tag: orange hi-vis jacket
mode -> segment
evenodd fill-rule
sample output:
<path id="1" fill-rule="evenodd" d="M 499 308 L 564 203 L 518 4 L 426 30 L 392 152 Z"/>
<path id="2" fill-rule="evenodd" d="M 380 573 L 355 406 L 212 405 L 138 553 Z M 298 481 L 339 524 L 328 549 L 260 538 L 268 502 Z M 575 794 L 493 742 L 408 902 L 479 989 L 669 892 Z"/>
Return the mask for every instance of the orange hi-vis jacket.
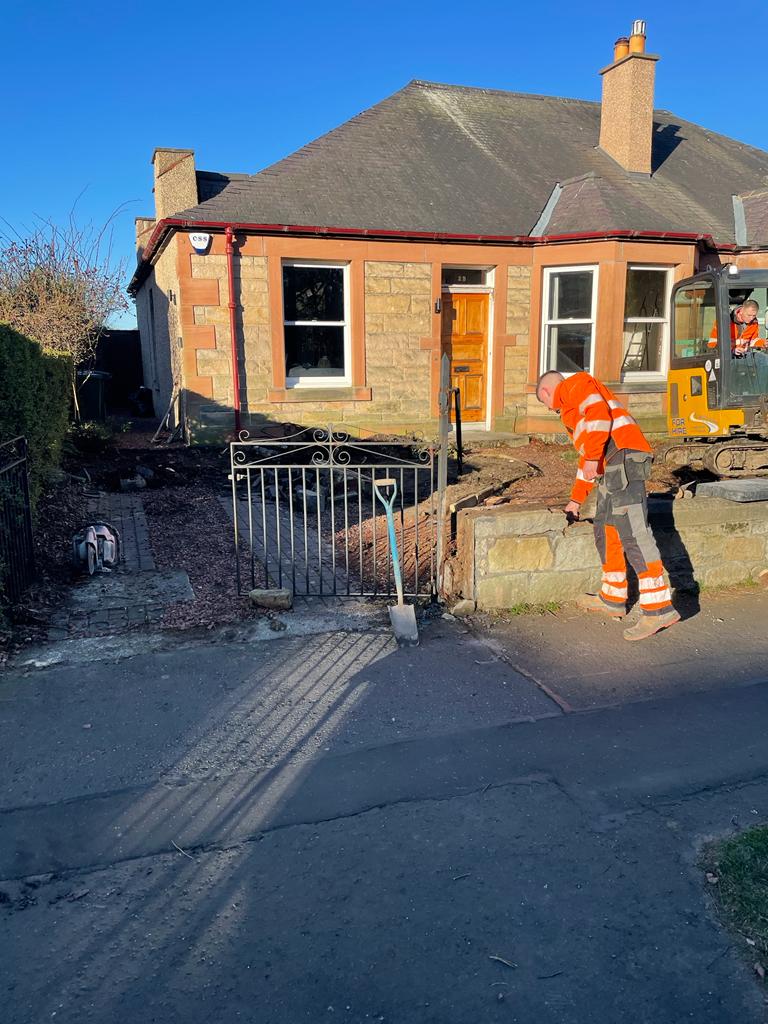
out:
<path id="1" fill-rule="evenodd" d="M 757 320 L 751 322 L 747 324 L 743 325 L 743 330 L 739 333 L 739 325 L 731 318 L 730 327 L 730 336 L 732 349 L 735 347 L 737 342 L 742 344 L 749 343 L 749 347 L 761 348 L 765 346 L 765 340 L 759 337 L 760 328 Z M 715 324 L 712 329 L 708 343 L 708 348 L 716 348 L 718 336 L 717 324 Z"/>
<path id="2" fill-rule="evenodd" d="M 618 449 L 648 452 L 652 449 L 637 423 L 608 388 L 586 372 L 579 372 L 563 380 L 554 391 L 553 403 L 580 456 L 576 478 L 571 493 L 571 500 L 582 504 L 595 484 L 585 479 L 583 473 L 584 462 L 598 461 L 598 476 L 603 473 L 606 449 L 611 439 Z"/>

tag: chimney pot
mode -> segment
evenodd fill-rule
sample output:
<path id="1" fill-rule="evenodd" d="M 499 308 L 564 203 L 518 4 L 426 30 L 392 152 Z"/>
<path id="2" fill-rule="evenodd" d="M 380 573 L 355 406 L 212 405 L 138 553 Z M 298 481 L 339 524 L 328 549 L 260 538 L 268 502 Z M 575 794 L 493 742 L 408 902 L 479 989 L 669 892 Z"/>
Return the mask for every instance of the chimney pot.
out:
<path id="1" fill-rule="evenodd" d="M 628 55 L 629 51 L 629 37 L 619 37 L 614 44 L 614 62 L 622 59 Z"/>
<path id="2" fill-rule="evenodd" d="M 646 41 L 646 22 L 643 20 L 634 20 L 632 28 L 632 32 L 629 41 L 629 53 L 644 53 Z"/>

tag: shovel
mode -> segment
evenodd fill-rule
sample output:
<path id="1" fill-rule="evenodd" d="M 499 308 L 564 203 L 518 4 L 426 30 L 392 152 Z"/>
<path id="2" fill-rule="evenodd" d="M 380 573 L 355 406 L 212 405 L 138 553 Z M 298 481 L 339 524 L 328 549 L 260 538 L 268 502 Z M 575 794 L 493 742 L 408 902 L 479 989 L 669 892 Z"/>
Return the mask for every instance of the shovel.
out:
<path id="1" fill-rule="evenodd" d="M 418 645 L 419 639 L 414 607 L 404 603 L 402 581 L 394 521 L 394 504 L 397 493 L 397 485 L 394 478 L 386 478 L 374 481 L 374 488 L 377 496 L 385 508 L 388 528 L 389 540 L 397 597 L 397 604 L 389 607 L 389 615 L 395 637 L 400 644 Z M 388 500 L 384 495 L 381 489 L 392 490 Z"/>

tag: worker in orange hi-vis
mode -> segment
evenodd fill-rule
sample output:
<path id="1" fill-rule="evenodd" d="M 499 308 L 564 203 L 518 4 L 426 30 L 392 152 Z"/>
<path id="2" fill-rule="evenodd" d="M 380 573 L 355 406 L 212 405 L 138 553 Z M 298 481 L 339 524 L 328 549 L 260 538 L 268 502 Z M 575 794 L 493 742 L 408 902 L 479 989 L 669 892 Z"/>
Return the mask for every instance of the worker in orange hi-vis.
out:
<path id="1" fill-rule="evenodd" d="M 628 560 L 638 576 L 641 616 L 637 623 L 623 632 L 628 641 L 643 640 L 678 622 L 681 618 L 673 606 L 668 582 L 656 543 L 648 525 L 646 485 L 652 462 L 651 447 L 637 423 L 607 387 L 584 371 L 567 377 L 554 370 L 541 375 L 537 385 L 537 398 L 549 408 L 558 412 L 580 455 L 576 479 L 565 512 L 567 516 L 578 518 L 581 505 L 597 481 L 597 507 L 594 523 L 595 541 L 603 567 L 602 584 L 599 594 L 585 594 L 577 602 L 582 609 L 618 618 L 626 616 L 628 599 L 626 565 Z"/>
<path id="2" fill-rule="evenodd" d="M 765 345 L 765 339 L 759 337 L 760 331 L 758 321 L 759 305 L 755 300 L 749 299 L 731 311 L 730 316 L 730 336 L 732 352 L 737 356 L 742 356 L 751 348 L 758 348 L 763 349 Z M 710 350 L 718 347 L 718 332 L 716 322 L 712 329 L 708 343 Z"/>

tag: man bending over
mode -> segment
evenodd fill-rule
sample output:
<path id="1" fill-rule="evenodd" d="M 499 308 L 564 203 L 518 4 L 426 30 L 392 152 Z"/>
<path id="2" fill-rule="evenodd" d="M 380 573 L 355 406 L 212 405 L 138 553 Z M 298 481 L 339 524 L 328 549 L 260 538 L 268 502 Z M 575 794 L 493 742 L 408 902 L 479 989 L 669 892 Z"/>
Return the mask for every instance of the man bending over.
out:
<path id="1" fill-rule="evenodd" d="M 582 609 L 620 619 L 626 614 L 628 601 L 626 562 L 631 564 L 639 579 L 641 618 L 634 626 L 624 631 L 624 638 L 630 641 L 643 640 L 678 622 L 681 617 L 672 605 L 670 591 L 658 549 L 648 524 L 646 485 L 652 462 L 651 447 L 635 420 L 605 386 L 586 372 L 580 372 L 566 378 L 556 370 L 541 375 L 537 385 L 537 398 L 550 409 L 557 411 L 580 456 L 577 474 L 565 512 L 578 518 L 581 505 L 597 481 L 597 509 L 594 521 L 595 541 L 603 567 L 602 586 L 599 594 L 585 594 L 577 602 Z"/>

